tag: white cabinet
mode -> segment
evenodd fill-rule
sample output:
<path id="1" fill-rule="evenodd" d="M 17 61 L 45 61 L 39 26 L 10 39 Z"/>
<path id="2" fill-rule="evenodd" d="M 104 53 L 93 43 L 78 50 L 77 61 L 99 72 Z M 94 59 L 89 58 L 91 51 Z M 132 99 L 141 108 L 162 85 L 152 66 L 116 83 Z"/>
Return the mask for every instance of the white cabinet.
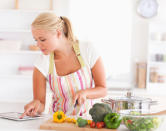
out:
<path id="1" fill-rule="evenodd" d="M 156 23 L 150 23 L 149 28 L 149 38 L 148 49 L 147 66 L 147 88 L 149 92 L 153 93 L 166 94 L 166 23 L 158 23 L 154 22 Z"/>
<path id="2" fill-rule="evenodd" d="M 41 52 L 39 51 L 33 51 L 29 50 L 29 45 L 35 45 L 35 41 L 33 39 L 30 28 L 31 28 L 31 24 L 34 19 L 41 11 L 36 11 L 16 10 L 0 10 L 0 19 L 1 17 L 0 26 L 0 85 L 1 83 L 0 90 L 0 101 L 16 101 L 14 100 L 23 101 L 30 101 L 32 98 L 33 93 L 32 92 L 32 74 L 24 73 L 24 76 L 23 73 L 18 69 L 26 69 L 32 67 L 34 62 L 37 57 Z M 14 45 L 9 45 L 7 49 L 5 48 L 4 50 L 5 43 L 4 45 L 4 41 L 7 41 L 8 44 L 14 44 L 19 41 L 21 43 L 21 47 L 17 49 Z"/>

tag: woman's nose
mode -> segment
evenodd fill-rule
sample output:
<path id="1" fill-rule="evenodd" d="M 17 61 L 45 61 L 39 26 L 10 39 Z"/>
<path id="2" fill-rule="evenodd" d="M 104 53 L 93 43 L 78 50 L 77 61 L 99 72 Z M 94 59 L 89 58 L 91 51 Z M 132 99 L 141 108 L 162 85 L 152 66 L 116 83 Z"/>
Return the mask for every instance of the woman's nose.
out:
<path id="1" fill-rule="evenodd" d="M 40 49 L 41 45 L 40 42 L 37 42 L 37 45 Z"/>

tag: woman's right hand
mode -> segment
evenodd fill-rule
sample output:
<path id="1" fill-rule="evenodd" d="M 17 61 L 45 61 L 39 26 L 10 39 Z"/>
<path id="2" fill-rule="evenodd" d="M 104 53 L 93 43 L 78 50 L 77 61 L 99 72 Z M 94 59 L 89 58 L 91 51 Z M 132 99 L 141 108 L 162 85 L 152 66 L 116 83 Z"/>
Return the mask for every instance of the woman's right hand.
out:
<path id="1" fill-rule="evenodd" d="M 34 117 L 34 116 L 38 114 L 36 113 L 42 113 L 40 112 L 42 105 L 42 103 L 38 100 L 34 100 L 32 101 L 26 105 L 24 107 L 24 112 L 20 117 L 21 120 L 24 116 L 30 116 Z"/>

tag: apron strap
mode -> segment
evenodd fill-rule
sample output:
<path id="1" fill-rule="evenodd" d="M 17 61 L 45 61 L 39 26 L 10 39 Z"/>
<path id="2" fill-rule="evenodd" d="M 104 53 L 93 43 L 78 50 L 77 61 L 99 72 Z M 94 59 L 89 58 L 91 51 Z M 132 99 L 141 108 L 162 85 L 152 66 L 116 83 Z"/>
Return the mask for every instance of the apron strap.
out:
<path id="1" fill-rule="evenodd" d="M 78 59 L 80 64 L 81 64 L 81 67 L 84 67 L 85 66 L 82 56 L 80 55 L 80 51 L 79 44 L 77 43 L 75 43 L 72 45 Z M 49 67 L 49 74 L 52 74 L 53 73 L 54 65 L 54 52 L 51 52 L 50 55 L 49 62 L 50 60 Z"/>
<path id="2" fill-rule="evenodd" d="M 54 52 L 51 52 L 49 60 L 49 74 L 52 74 L 53 73 L 54 61 Z"/>
<path id="3" fill-rule="evenodd" d="M 77 43 L 73 43 L 73 45 L 72 45 L 78 59 L 81 65 L 81 67 L 85 66 L 82 56 L 80 55 L 80 51 L 79 44 Z"/>

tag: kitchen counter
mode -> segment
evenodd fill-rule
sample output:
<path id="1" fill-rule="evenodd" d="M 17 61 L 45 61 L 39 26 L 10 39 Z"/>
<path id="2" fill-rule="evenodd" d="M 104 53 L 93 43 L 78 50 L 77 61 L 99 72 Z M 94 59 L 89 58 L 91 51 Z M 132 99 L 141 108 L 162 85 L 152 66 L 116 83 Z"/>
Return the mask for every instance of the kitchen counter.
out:
<path id="1" fill-rule="evenodd" d="M 26 131 L 32 130 L 30 131 L 43 131 L 45 130 L 40 130 L 39 127 L 42 123 L 48 119 L 49 118 L 44 118 L 35 120 L 21 121 L 14 121 L 5 119 L 1 119 L 0 117 L 0 130 L 5 131 L 11 131 L 15 130 Z M 12 102 L 14 103 L 6 102 L 0 102 L 0 112 L 23 112 L 23 108 L 25 104 L 26 103 L 16 103 Z M 120 131 L 127 131 L 127 130 L 123 125 L 117 130 Z"/>
<path id="2" fill-rule="evenodd" d="M 42 123 L 48 119 L 49 118 L 43 118 L 41 119 L 25 121 L 15 121 L 4 119 L 0 119 L 0 130 L 7 131 L 19 130 L 22 131 L 30 131 L 28 130 L 35 131 L 40 131 L 39 128 L 39 127 Z M 11 102 L 13 103 L 7 102 L 0 102 L 0 112 L 23 112 L 23 108 L 25 104 L 26 103 L 16 102 L 18 103 Z M 118 129 L 118 131 L 128 131 L 128 129 L 123 125 L 121 125 Z M 159 131 L 164 131 L 166 126 L 166 121 L 162 126 Z M 44 131 L 46 130 L 41 130 Z"/>
<path id="3" fill-rule="evenodd" d="M 0 130 L 7 131 L 19 130 L 22 131 L 30 131 L 28 130 L 35 131 L 40 131 L 39 128 L 39 127 L 42 123 L 48 119 L 49 118 L 43 118 L 41 119 L 36 120 L 22 121 L 15 121 L 4 119 L 0 119 Z M 144 90 L 134 89 L 136 90 L 132 90 L 134 95 L 142 97 L 151 98 L 154 100 L 156 100 L 159 102 L 158 106 L 153 106 L 153 108 L 156 108 L 162 110 L 166 109 L 166 105 L 165 100 L 166 100 L 166 96 L 161 96 L 149 93 Z M 0 112 L 23 112 L 24 110 L 24 104 L 25 106 L 26 102 L 18 102 L 12 101 L 14 102 L 0 102 Z M 116 90 L 111 90 L 113 89 L 109 90 L 108 94 L 106 98 L 113 97 L 118 97 L 126 95 L 126 94 L 128 90 L 122 90 L 124 89 Z M 128 131 L 128 129 L 123 125 L 121 125 L 118 130 L 119 131 Z M 165 131 L 166 123 L 166 121 L 162 126 L 158 131 Z M 99 99 L 95 101 L 98 102 L 100 102 L 100 99 Z"/>

